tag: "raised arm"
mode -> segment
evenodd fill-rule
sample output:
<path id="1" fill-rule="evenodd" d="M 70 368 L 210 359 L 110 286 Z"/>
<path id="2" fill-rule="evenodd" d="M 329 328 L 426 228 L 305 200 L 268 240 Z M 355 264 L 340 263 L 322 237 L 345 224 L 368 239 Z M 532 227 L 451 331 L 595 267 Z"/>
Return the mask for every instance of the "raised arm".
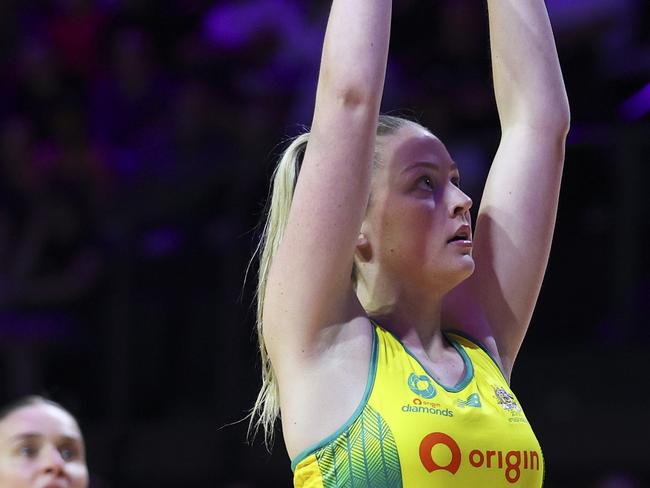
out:
<path id="1" fill-rule="evenodd" d="M 375 134 L 383 88 L 388 50 L 391 10 L 391 0 L 333 0 L 325 39 L 312 129 L 294 196 L 284 236 L 271 264 L 263 309 L 264 337 L 275 366 L 290 352 L 309 357 L 324 335 L 326 327 L 349 319 L 350 311 L 355 308 L 351 279 L 354 249 L 369 196 L 370 172 L 374 152 Z"/>
<path id="2" fill-rule="evenodd" d="M 551 27 L 543 0 L 488 0 L 490 35 L 495 94 L 502 128 L 502 138 L 490 171 L 479 210 L 474 242 L 475 274 L 447 298 L 445 312 L 448 321 L 480 339 L 500 358 L 506 374 L 510 375 L 514 361 L 526 333 L 539 292 L 549 256 L 556 215 L 566 140 L 570 119 L 569 107 Z"/>

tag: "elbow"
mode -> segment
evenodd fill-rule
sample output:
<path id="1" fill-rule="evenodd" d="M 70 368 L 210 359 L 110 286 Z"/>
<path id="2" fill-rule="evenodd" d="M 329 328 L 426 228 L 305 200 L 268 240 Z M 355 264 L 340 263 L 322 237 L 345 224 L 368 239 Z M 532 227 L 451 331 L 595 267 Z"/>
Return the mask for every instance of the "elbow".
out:
<path id="1" fill-rule="evenodd" d="M 570 113 L 568 109 L 565 114 L 560 114 L 554 122 L 552 126 L 558 135 L 562 140 L 566 140 L 570 129 L 571 121 Z"/>
<path id="2" fill-rule="evenodd" d="M 562 120 L 562 125 L 561 125 L 565 138 L 568 134 L 570 129 L 571 123 L 571 115 L 570 110 L 568 105 L 567 103 L 566 111 L 563 119 Z"/>
<path id="3" fill-rule="evenodd" d="M 376 76 L 376 74 L 362 68 L 352 68 L 345 71 L 323 68 L 320 74 L 317 92 L 317 105 L 324 103 L 330 106 L 348 109 L 357 109 L 372 108 L 377 110 L 381 101 L 383 89 L 383 77 Z"/>
<path id="4" fill-rule="evenodd" d="M 341 108 L 352 109 L 361 109 L 365 107 L 378 107 L 381 100 L 382 85 L 368 76 L 350 76 L 334 76 L 334 74 L 326 71 L 322 75 L 319 81 L 319 85 L 317 98 L 322 98 L 330 104 Z"/>
<path id="5" fill-rule="evenodd" d="M 549 115 L 550 126 L 557 131 L 559 135 L 567 136 L 570 129 L 571 121 L 571 117 L 570 108 L 568 103 L 565 99 L 565 103 L 559 104 L 553 110 L 553 114 Z"/>
<path id="6" fill-rule="evenodd" d="M 563 97 L 555 103 L 550 103 L 540 110 L 537 118 L 538 120 L 536 125 L 540 125 L 554 132 L 559 136 L 566 138 L 570 129 L 571 119 L 570 107 L 566 97 Z"/>
<path id="7" fill-rule="evenodd" d="M 566 106 L 558 105 L 550 105 L 522 116 L 515 118 L 511 123 L 501 124 L 505 128 L 526 127 L 537 130 L 543 130 L 545 133 L 557 135 L 558 138 L 566 138 L 570 129 L 571 121 L 571 117 L 568 103 Z"/>
<path id="8" fill-rule="evenodd" d="M 500 116 L 502 128 L 527 127 L 566 136 L 569 132 L 571 121 L 570 105 L 565 90 L 548 93 L 542 92 L 530 97 L 523 99 L 510 98 L 502 102 L 499 107 Z"/>
<path id="9" fill-rule="evenodd" d="M 546 119 L 537 124 L 537 126 L 542 128 L 549 134 L 555 136 L 558 141 L 566 141 L 570 128 L 570 116 L 567 112 L 566 117 L 562 114 L 554 114 L 554 116 Z"/>
<path id="10" fill-rule="evenodd" d="M 358 110 L 375 109 L 380 104 L 380 96 L 364 87 L 352 85 L 351 86 L 339 87 L 335 90 L 334 97 L 338 106 L 345 109 Z"/>

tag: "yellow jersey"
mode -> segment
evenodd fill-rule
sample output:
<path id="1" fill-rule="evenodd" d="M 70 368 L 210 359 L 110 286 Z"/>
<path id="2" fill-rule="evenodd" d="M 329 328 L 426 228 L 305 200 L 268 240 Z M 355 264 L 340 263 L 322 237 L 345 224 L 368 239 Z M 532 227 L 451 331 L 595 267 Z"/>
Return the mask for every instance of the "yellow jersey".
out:
<path id="1" fill-rule="evenodd" d="M 294 486 L 300 488 L 368 487 L 373 488 L 398 487 L 412 488 L 439 487 L 485 488 L 498 487 L 537 488 L 543 486 L 544 462 L 540 446 L 517 399 L 500 370 L 487 351 L 474 341 L 458 333 L 445 332 L 445 336 L 462 357 L 465 365 L 465 376 L 453 388 L 438 383 L 413 354 L 394 335 L 375 324 L 373 328 L 373 343 L 369 376 L 363 399 L 351 418 L 335 433 L 299 454 L 293 461 Z"/>

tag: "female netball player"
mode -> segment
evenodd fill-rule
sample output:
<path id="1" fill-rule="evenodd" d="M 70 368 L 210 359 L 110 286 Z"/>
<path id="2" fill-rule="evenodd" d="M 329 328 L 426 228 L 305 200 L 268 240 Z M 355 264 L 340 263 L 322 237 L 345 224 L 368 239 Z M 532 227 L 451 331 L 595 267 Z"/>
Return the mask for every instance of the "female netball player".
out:
<path id="1" fill-rule="evenodd" d="M 40 397 L 27 397 L 4 408 L 0 413 L 0 486 L 4 488 L 86 488 L 88 484 L 88 472 L 85 460 L 84 443 L 78 424 L 72 415 L 59 404 Z"/>
<path id="2" fill-rule="evenodd" d="M 391 0 L 333 0 L 326 34 L 311 133 L 299 136 L 288 148 L 275 172 L 268 219 L 260 249 L 258 326 L 263 362 L 263 385 L 254 410 L 268 438 L 281 411 L 282 430 L 294 472 L 294 486 L 323 487 L 363 486 L 448 487 L 542 486 L 544 465 L 541 449 L 508 380 L 531 318 L 549 256 L 570 114 L 551 28 L 543 0 L 488 0 L 494 87 L 503 134 L 485 188 L 474 232 L 470 220 L 471 199 L 459 187 L 459 167 L 435 134 L 414 122 L 379 115 L 388 52 Z"/>

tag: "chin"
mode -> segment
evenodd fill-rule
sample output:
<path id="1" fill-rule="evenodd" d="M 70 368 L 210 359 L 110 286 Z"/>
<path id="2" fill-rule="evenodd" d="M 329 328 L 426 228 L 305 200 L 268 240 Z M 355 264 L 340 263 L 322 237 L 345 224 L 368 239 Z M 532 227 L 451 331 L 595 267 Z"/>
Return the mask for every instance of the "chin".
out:
<path id="1" fill-rule="evenodd" d="M 463 256 L 463 258 L 464 270 L 467 274 L 466 278 L 470 276 L 474 273 L 475 267 L 475 262 L 471 254 L 470 254 Z"/>
<path id="2" fill-rule="evenodd" d="M 451 290 L 469 278 L 474 273 L 475 265 L 473 258 L 469 255 L 465 255 L 463 258 L 454 262 L 453 266 L 447 266 L 443 269 L 438 268 L 429 275 L 430 280 L 429 283 L 433 288 L 438 290 L 445 289 L 445 293 Z"/>
<path id="3" fill-rule="evenodd" d="M 454 269 L 450 270 L 448 280 L 452 288 L 457 286 L 470 277 L 474 273 L 475 269 L 475 263 L 471 255 L 465 255 L 460 261 L 457 266 L 454 266 Z"/>
<path id="4" fill-rule="evenodd" d="M 454 277 L 450 280 L 453 284 L 454 287 L 458 285 L 470 277 L 474 273 L 475 269 L 475 264 L 473 260 L 469 255 L 469 261 L 461 268 L 456 272 Z"/>

